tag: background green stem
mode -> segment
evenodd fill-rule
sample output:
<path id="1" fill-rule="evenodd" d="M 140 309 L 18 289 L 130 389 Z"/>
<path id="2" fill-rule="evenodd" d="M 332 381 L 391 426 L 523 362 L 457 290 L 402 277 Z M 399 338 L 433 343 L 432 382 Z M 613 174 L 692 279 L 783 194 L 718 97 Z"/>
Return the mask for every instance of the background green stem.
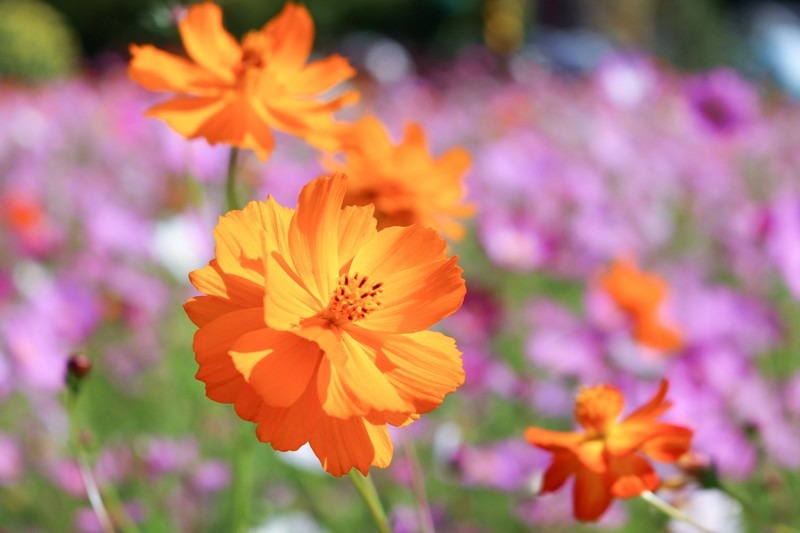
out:
<path id="1" fill-rule="evenodd" d="M 672 506 L 664 500 L 659 497 L 651 491 L 645 491 L 640 495 L 643 500 L 653 507 L 674 519 L 684 522 L 692 526 L 702 533 L 717 533 L 698 523 L 686 514 L 678 509 Z"/>
<path id="2" fill-rule="evenodd" d="M 232 147 L 230 153 L 228 162 L 225 191 L 226 195 L 225 202 L 225 212 L 242 208 L 237 195 L 236 185 L 237 165 L 239 150 L 237 147 Z"/>
<path id="3" fill-rule="evenodd" d="M 412 438 L 408 432 L 404 431 L 401 437 L 405 453 L 409 461 L 411 468 L 413 490 L 415 495 L 420 523 L 420 533 L 435 533 L 435 529 L 427 497 L 424 478 L 417 453 Z"/>
<path id="4" fill-rule="evenodd" d="M 251 504 L 253 480 L 252 473 L 253 451 L 253 437 L 251 426 L 247 424 L 244 429 L 240 431 L 239 438 L 234 451 L 234 477 L 232 491 L 232 501 L 231 532 L 236 533 L 246 532 L 250 525 Z"/>
<path id="5" fill-rule="evenodd" d="M 68 391 L 67 407 L 69 422 L 71 446 L 78 465 L 80 474 L 91 506 L 104 532 L 105 533 L 114 533 L 114 528 L 110 516 L 105 506 L 94 477 L 90 468 L 81 444 L 80 434 L 78 433 L 76 412 L 77 394 Z"/>
<path id="6" fill-rule="evenodd" d="M 370 477 L 364 477 L 356 469 L 351 469 L 349 475 L 359 493 L 364 501 L 367 505 L 379 532 L 382 533 L 391 533 L 386 514 L 380 502 L 377 491 Z"/>

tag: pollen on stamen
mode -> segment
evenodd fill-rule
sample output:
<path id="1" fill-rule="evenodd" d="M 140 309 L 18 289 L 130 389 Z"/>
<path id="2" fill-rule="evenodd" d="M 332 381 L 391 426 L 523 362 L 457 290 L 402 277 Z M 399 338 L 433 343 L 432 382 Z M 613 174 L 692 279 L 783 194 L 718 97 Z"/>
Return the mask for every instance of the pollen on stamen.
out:
<path id="1" fill-rule="evenodd" d="M 327 307 L 322 316 L 334 323 L 358 321 L 366 317 L 373 311 L 381 306 L 382 283 L 377 283 L 373 285 L 368 285 L 368 277 L 357 273 L 341 275 L 328 307 Z"/>

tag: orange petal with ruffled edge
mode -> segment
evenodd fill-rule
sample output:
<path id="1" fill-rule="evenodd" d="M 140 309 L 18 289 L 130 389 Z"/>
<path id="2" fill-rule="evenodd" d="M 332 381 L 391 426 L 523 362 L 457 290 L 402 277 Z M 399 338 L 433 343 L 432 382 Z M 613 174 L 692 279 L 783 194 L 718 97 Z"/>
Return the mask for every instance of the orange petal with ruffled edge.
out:
<path id="1" fill-rule="evenodd" d="M 367 475 L 370 466 L 385 467 L 391 462 L 393 447 L 385 425 L 375 425 L 360 417 L 344 420 L 323 416 L 310 440 L 311 447 L 319 459 L 324 469 L 331 474 L 338 477 L 347 473 L 354 467 L 363 474 Z"/>
<path id="2" fill-rule="evenodd" d="M 246 384 L 242 375 L 236 368 L 229 354 L 230 348 L 239 337 L 247 333 L 264 327 L 262 310 L 258 308 L 240 310 L 225 314 L 199 328 L 194 337 L 193 348 L 199 368 L 195 377 L 206 384 L 206 394 L 210 399 L 224 403 L 233 403 L 241 390 Z"/>
<path id="3" fill-rule="evenodd" d="M 289 451 L 296 450 L 309 441 L 316 430 L 320 420 L 324 415 L 318 398 L 316 394 L 316 376 L 312 375 L 307 388 L 296 402 L 287 408 L 280 408 L 267 405 L 262 405 L 253 421 L 257 423 L 256 436 L 260 441 L 270 443 L 275 450 L 282 451 Z"/>
<path id="4" fill-rule="evenodd" d="M 302 5 L 289 2 L 276 17 L 269 21 L 261 30 L 267 37 L 269 44 L 271 62 L 280 70 L 300 70 L 311 53 L 314 35 L 314 25 L 308 10 Z"/>
<path id="5" fill-rule="evenodd" d="M 326 355 L 320 366 L 318 377 L 318 393 L 324 410 L 328 415 L 343 419 L 358 416 L 364 416 L 374 412 L 389 412 L 407 414 L 414 412 L 413 406 L 401 398 L 396 390 L 375 364 L 374 357 L 368 350 L 344 331 L 335 331 L 323 321 L 306 324 L 296 333 L 318 344 Z"/>
<path id="6" fill-rule="evenodd" d="M 220 7 L 210 2 L 190 6 L 186 17 L 179 22 L 179 29 L 184 47 L 189 56 L 198 64 L 230 85 L 235 81 L 233 70 L 242 59 L 242 52 L 238 43 L 224 28 L 222 20 L 222 12 Z"/>
<path id="7" fill-rule="evenodd" d="M 378 368 L 404 401 L 412 405 L 415 412 L 419 414 L 427 413 L 440 405 L 445 395 L 456 390 L 464 381 L 464 371 L 462 366 L 461 353 L 457 348 L 454 339 L 437 332 L 423 331 L 401 335 L 380 335 L 358 328 L 352 328 L 347 331 L 362 345 L 368 346 Z"/>
<path id="8" fill-rule="evenodd" d="M 457 257 L 444 259 L 445 242 L 434 230 L 418 226 L 385 228 L 357 252 L 350 267 L 350 274 L 358 273 L 368 276 L 373 283 L 382 283 L 381 306 L 358 323 L 358 326 L 375 331 L 394 333 L 406 333 L 424 330 L 457 310 L 463 301 L 466 290 L 461 268 L 457 266 Z"/>

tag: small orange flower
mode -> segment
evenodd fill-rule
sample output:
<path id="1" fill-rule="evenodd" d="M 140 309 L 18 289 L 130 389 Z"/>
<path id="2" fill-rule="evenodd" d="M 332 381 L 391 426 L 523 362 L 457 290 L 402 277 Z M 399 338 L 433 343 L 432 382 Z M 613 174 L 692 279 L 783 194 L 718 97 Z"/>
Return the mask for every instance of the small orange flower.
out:
<path id="1" fill-rule="evenodd" d="M 552 461 L 543 478 L 541 493 L 553 492 L 561 487 L 570 476 L 575 476 L 573 503 L 574 514 L 579 521 L 596 521 L 607 509 L 615 498 L 630 498 L 658 488 L 659 478 L 645 456 L 662 462 L 673 463 L 689 450 L 692 432 L 689 428 L 657 421 L 658 417 L 670 408 L 671 403 L 664 400 L 669 386 L 666 380 L 662 380 L 659 390 L 649 402 L 632 413 L 620 422 L 616 421 L 623 410 L 624 398 L 621 392 L 613 386 L 603 385 L 582 389 L 576 399 L 574 413 L 578 422 L 583 428 L 583 432 L 559 432 L 533 427 L 526 429 L 525 437 L 532 444 L 554 454 Z"/>
<path id="2" fill-rule="evenodd" d="M 333 149 L 333 112 L 359 98 L 356 92 L 348 92 L 330 101 L 319 100 L 320 95 L 356 73 L 343 57 L 336 55 L 306 65 L 312 46 L 314 30 L 312 19 L 304 6 L 287 3 L 281 13 L 260 30 L 247 33 L 240 44 L 223 28 L 221 9 L 214 4 L 208 2 L 191 6 L 187 15 L 178 25 L 185 50 L 193 62 L 147 45 L 130 47 L 132 58 L 128 70 L 131 78 L 149 90 L 175 92 L 177 96 L 150 109 L 147 114 L 164 120 L 176 131 L 189 138 L 204 137 L 210 144 L 223 143 L 254 150 L 262 160 L 268 158 L 274 144 L 271 128 L 299 136 L 324 149 Z"/>
<path id="3" fill-rule="evenodd" d="M 457 218 L 472 216 L 474 208 L 463 203 L 466 192 L 462 179 L 471 162 L 469 154 L 461 148 L 450 149 L 437 159 L 433 159 L 427 148 L 424 130 L 416 123 L 407 124 L 403 140 L 394 146 L 386 129 L 376 117 L 368 116 L 344 129 L 341 137 L 343 162 L 330 158 L 325 163 L 329 170 L 342 172 L 350 176 L 345 205 L 361 205 L 374 204 L 380 227 L 403 226 L 417 223 L 432 227 L 455 239 L 463 238 L 464 229 Z"/>
<path id="4" fill-rule="evenodd" d="M 611 267 L 600 279 L 600 285 L 622 311 L 632 320 L 634 336 L 641 344 L 661 350 L 670 351 L 679 349 L 683 344 L 683 338 L 679 331 L 667 324 L 660 315 L 668 290 L 667 284 L 661 277 L 639 270 L 631 260 L 619 259 L 613 263 Z"/>
<path id="5" fill-rule="evenodd" d="M 271 197 L 265 202 L 253 202 L 222 217 L 215 231 L 216 256 L 207 267 L 190 273 L 190 281 L 205 295 L 190 299 L 184 307 L 198 328 L 193 345 L 199 367 L 197 378 L 205 383 L 208 398 L 233 405 L 239 417 L 257 424 L 256 437 L 281 451 L 294 450 L 308 442 L 327 471 L 338 477 L 354 467 L 366 474 L 370 466 L 386 467 L 394 452 L 386 425 L 405 425 L 437 407 L 446 395 L 464 383 L 461 355 L 452 338 L 426 329 L 459 308 L 466 292 L 456 257 L 446 258 L 446 243 L 434 230 L 418 226 L 377 229 L 372 206 L 341 208 L 347 187 L 345 176 L 321 177 L 303 187 L 296 210 L 280 206 Z"/>

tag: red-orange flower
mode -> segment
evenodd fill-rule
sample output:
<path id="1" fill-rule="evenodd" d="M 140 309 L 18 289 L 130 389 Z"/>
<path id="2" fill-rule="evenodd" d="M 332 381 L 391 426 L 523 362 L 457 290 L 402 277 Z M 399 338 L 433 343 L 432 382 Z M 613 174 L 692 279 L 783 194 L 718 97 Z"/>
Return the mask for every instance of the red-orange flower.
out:
<path id="1" fill-rule="evenodd" d="M 643 345 L 665 351 L 678 350 L 683 344 L 683 338 L 680 332 L 665 321 L 661 315 L 663 306 L 668 294 L 667 283 L 659 276 L 639 270 L 635 263 L 626 259 L 619 259 L 604 273 L 600 280 L 600 285 L 615 303 L 632 320 L 634 337 Z"/>
<path id="2" fill-rule="evenodd" d="M 595 521 L 603 514 L 615 498 L 630 498 L 658 488 L 659 478 L 645 456 L 662 462 L 673 463 L 689 450 L 692 433 L 688 428 L 658 421 L 658 417 L 670 408 L 671 403 L 664 400 L 669 386 L 666 380 L 662 380 L 659 390 L 651 400 L 621 421 L 617 420 L 623 410 L 624 398 L 621 392 L 613 386 L 603 385 L 582 389 L 576 399 L 574 414 L 583 432 L 560 432 L 532 427 L 526 430 L 525 437 L 532 444 L 553 454 L 552 462 L 544 474 L 541 493 L 556 491 L 574 474 L 573 508 L 576 518 L 582 521 Z"/>
<path id="3" fill-rule="evenodd" d="M 184 307 L 198 328 L 193 345 L 200 368 L 196 377 L 205 383 L 208 398 L 233 405 L 239 417 L 257 423 L 256 435 L 280 451 L 295 450 L 308 441 L 327 472 L 339 476 L 354 467 L 366 474 L 370 466 L 387 467 L 393 451 L 386 425 L 404 425 L 439 406 L 444 396 L 464 383 L 461 355 L 452 338 L 426 329 L 459 308 L 466 290 L 456 258 L 445 257 L 446 242 L 433 230 L 419 226 L 393 227 L 377 232 L 372 206 L 341 208 L 347 186 L 345 176 L 321 177 L 303 187 L 296 210 L 280 206 L 271 197 L 222 216 L 215 231 L 216 254 L 207 267 L 190 273 L 190 280 L 205 295 L 190 299 Z"/>
<path id="4" fill-rule="evenodd" d="M 344 58 L 336 55 L 306 65 L 312 46 L 314 30 L 312 19 L 304 6 L 287 3 L 282 12 L 260 30 L 249 32 L 239 44 L 223 27 L 221 9 L 207 2 L 190 7 L 187 15 L 179 24 L 182 42 L 192 62 L 148 45 L 131 47 L 130 77 L 148 90 L 175 92 L 177 96 L 148 110 L 147 114 L 164 120 L 176 131 L 189 138 L 203 137 L 210 143 L 224 143 L 254 150 L 262 160 L 268 158 L 274 143 L 271 127 L 301 137 L 324 149 L 334 149 L 332 113 L 344 105 L 357 101 L 357 92 L 348 92 L 332 100 L 322 100 L 318 96 L 356 73 Z"/>
<path id="5" fill-rule="evenodd" d="M 325 163 L 330 170 L 343 172 L 349 176 L 348 189 L 345 205 L 361 205 L 374 204 L 380 228 L 397 225 L 404 226 L 417 223 L 432 227 L 453 238 L 460 239 L 465 234 L 459 218 L 473 215 L 473 207 L 464 203 L 465 191 L 463 178 L 471 162 L 469 154 L 461 148 L 452 148 L 435 160 L 427 149 L 424 131 L 419 124 L 411 123 L 406 126 L 404 138 L 395 146 L 385 128 L 375 116 L 368 116 L 343 129 L 341 137 L 343 161 L 328 159 Z"/>

